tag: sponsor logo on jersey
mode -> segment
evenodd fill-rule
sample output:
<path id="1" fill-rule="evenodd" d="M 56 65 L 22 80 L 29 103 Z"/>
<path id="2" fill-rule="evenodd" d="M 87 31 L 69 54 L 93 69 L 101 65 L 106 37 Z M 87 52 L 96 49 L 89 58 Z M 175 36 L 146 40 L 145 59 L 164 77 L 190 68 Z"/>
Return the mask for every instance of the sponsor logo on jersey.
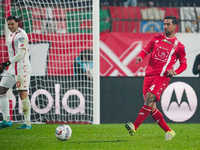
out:
<path id="1" fill-rule="evenodd" d="M 172 44 L 172 43 L 165 39 L 161 40 L 167 43 Z"/>
<path id="2" fill-rule="evenodd" d="M 24 45 L 25 44 L 21 44 L 20 47 L 23 47 Z"/>
<path id="3" fill-rule="evenodd" d="M 196 94 L 194 90 L 191 86 L 186 83 L 182 82 L 174 82 L 167 87 L 163 93 L 162 97 L 161 98 L 161 106 L 164 113 L 169 119 L 175 122 L 184 122 L 191 118 L 194 114 L 197 108 L 197 98 Z"/>

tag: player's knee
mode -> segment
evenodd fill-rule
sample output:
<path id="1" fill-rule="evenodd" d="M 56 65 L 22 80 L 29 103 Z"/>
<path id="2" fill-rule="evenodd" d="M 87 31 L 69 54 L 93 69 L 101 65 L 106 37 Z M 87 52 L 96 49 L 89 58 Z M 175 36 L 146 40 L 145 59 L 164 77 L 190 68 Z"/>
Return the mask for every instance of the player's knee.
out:
<path id="1" fill-rule="evenodd" d="M 28 98 L 28 96 L 24 95 L 20 95 L 20 98 L 22 101 Z"/>
<path id="2" fill-rule="evenodd" d="M 154 103 L 152 102 L 148 102 L 150 101 L 145 100 L 144 105 L 148 106 L 152 108 Z"/>
<path id="3" fill-rule="evenodd" d="M 151 110 L 151 113 L 153 113 L 156 109 L 157 108 L 153 106 Z"/>
<path id="4" fill-rule="evenodd" d="M 26 99 L 28 96 L 28 92 L 26 91 L 18 91 L 21 101 L 22 100 Z"/>
<path id="5" fill-rule="evenodd" d="M 148 92 L 146 96 L 146 100 L 145 100 L 144 104 L 150 107 L 153 107 L 156 101 L 156 96 L 153 94 Z"/>

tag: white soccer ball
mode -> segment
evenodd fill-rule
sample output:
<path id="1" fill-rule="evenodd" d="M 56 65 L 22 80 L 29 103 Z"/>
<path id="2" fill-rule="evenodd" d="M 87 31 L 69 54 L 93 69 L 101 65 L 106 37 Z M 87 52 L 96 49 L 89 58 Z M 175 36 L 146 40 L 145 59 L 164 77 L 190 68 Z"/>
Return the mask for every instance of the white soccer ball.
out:
<path id="1" fill-rule="evenodd" d="M 58 140 L 63 141 L 65 141 L 69 139 L 70 138 L 72 134 L 72 130 L 71 130 L 70 126 L 66 125 L 60 125 L 56 128 L 55 135 L 56 136 Z"/>

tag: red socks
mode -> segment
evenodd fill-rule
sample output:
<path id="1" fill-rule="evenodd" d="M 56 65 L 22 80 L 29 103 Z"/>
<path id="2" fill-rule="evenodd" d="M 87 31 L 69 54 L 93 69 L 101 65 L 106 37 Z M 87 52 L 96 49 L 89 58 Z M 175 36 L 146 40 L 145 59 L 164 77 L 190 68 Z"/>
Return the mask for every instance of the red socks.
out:
<path id="1" fill-rule="evenodd" d="M 133 124 L 135 127 L 135 131 L 140 125 L 146 118 L 150 113 L 151 111 L 151 107 L 144 105 L 143 105 L 142 109 L 140 111 L 138 116 L 136 120 Z"/>
<path id="2" fill-rule="evenodd" d="M 171 130 L 165 121 L 163 117 L 163 116 L 160 111 L 156 108 L 156 110 L 152 113 L 151 114 L 152 117 L 157 123 L 165 132 L 170 131 L 171 131 Z M 135 127 L 135 131 L 140 125 L 146 118 L 150 113 L 151 111 L 151 107 L 144 105 L 143 105 L 142 109 L 140 111 L 138 116 L 136 120 L 133 124 Z"/>
<path id="3" fill-rule="evenodd" d="M 170 131 L 171 131 L 171 130 L 165 121 L 163 117 L 163 116 L 160 111 L 156 108 L 156 110 L 152 113 L 151 114 L 152 117 L 157 123 L 165 132 Z"/>

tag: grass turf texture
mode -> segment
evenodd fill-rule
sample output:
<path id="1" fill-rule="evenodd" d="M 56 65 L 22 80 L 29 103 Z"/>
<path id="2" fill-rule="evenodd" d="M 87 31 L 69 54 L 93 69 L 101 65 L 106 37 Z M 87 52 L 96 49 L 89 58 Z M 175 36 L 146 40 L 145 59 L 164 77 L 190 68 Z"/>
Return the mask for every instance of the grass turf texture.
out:
<path id="1" fill-rule="evenodd" d="M 69 124 L 72 130 L 72 136 L 69 140 L 65 141 L 59 141 L 55 136 L 55 130 L 58 124 L 32 124 L 33 130 L 22 130 L 16 129 L 20 124 L 15 124 L 11 127 L 3 129 L 0 129 L 0 150 L 40 150 L 63 150 L 61 149 L 70 150 L 128 150 L 132 149 L 145 150 L 167 150 L 171 149 L 184 150 L 196 150 L 200 149 L 200 124 L 169 124 L 170 127 L 176 132 L 176 136 L 170 141 L 165 141 L 164 138 L 165 134 L 161 128 L 156 124 L 147 124 L 145 123 L 140 126 L 134 136 L 130 136 L 125 128 L 125 124 L 111 124 L 89 125 Z"/>

